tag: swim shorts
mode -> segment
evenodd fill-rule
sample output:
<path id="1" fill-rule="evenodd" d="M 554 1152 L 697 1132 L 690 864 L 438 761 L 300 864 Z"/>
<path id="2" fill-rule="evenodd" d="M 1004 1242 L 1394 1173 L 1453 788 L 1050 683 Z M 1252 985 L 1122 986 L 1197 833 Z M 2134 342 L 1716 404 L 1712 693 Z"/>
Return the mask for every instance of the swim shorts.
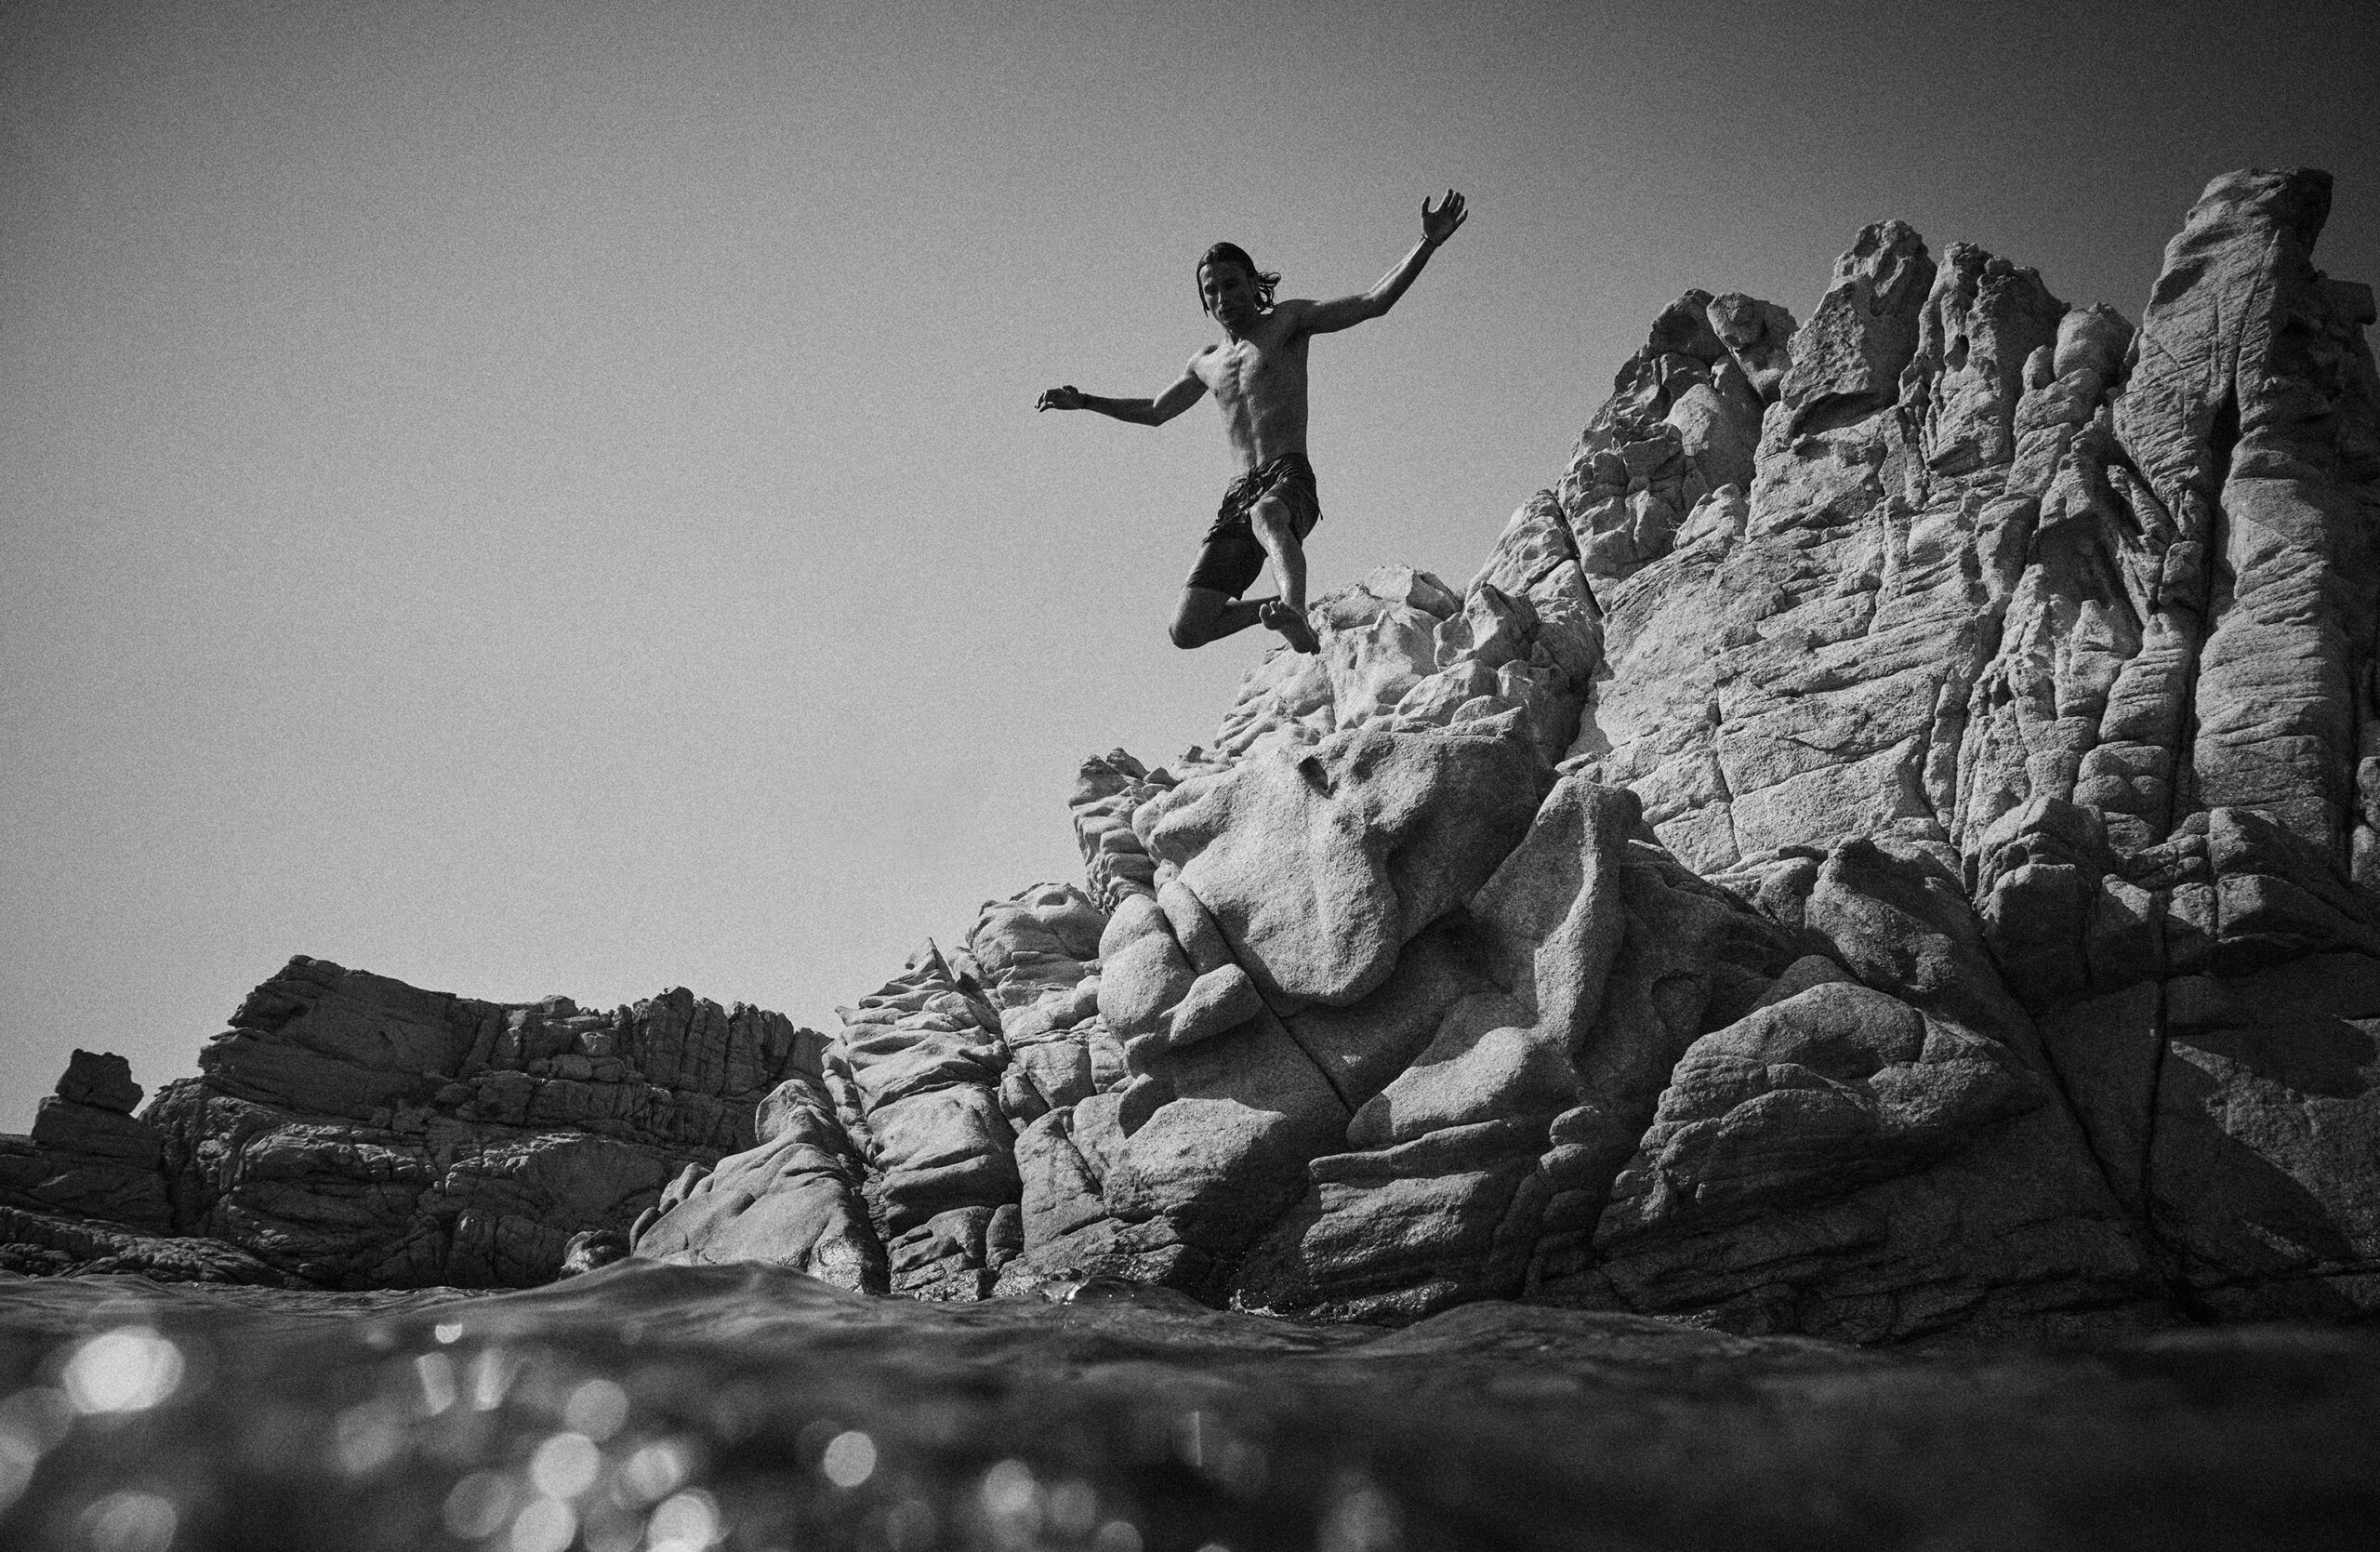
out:
<path id="1" fill-rule="evenodd" d="M 1277 495 L 1288 510 L 1295 535 L 1302 542 L 1320 518 L 1314 470 L 1303 452 L 1291 452 L 1274 458 L 1234 482 L 1225 491 L 1217 518 L 1208 533 L 1185 586 L 1215 590 L 1236 600 L 1261 575 L 1268 556 L 1253 533 L 1249 513 L 1266 495 Z"/>

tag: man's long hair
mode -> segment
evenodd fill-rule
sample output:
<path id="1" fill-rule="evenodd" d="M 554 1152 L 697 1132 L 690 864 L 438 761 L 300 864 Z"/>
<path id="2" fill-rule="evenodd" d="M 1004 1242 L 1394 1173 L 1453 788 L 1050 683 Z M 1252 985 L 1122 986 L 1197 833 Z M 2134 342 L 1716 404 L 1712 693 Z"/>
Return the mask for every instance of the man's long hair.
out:
<path id="1" fill-rule="evenodd" d="M 1263 305 L 1269 307 L 1273 304 L 1275 290 L 1282 277 L 1278 273 L 1261 271 L 1248 253 L 1235 243 L 1217 242 L 1205 251 L 1194 272 L 1194 284 L 1197 285 L 1202 312 L 1207 309 L 1202 285 L 1197 284 L 1197 273 L 1210 265 L 1226 262 L 1236 264 L 1252 277 L 1256 292 Z"/>

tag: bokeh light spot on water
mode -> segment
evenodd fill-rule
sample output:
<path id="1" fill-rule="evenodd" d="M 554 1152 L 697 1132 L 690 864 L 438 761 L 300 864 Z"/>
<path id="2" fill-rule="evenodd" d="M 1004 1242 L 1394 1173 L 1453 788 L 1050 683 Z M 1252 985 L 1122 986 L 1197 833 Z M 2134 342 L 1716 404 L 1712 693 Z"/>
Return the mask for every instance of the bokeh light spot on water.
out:
<path id="1" fill-rule="evenodd" d="M 520 1371 L 522 1360 L 520 1354 L 491 1346 L 478 1353 L 469 1363 L 470 1403 L 474 1411 L 488 1412 L 501 1406 Z"/>
<path id="2" fill-rule="evenodd" d="M 0 1511 L 5 1511 L 22 1492 L 38 1466 L 40 1455 L 18 1436 L 0 1434 Z"/>
<path id="3" fill-rule="evenodd" d="M 649 1444 L 636 1451 L 623 1466 L 616 1479 L 616 1497 L 639 1506 L 667 1497 L 686 1480 L 692 1470 L 687 1449 L 675 1441 L 665 1440 Z"/>
<path id="4" fill-rule="evenodd" d="M 996 1464 L 985 1473 L 979 1492 L 986 1513 L 1005 1537 L 1026 1541 L 1037 1535 L 1042 1525 L 1042 1490 L 1028 1464 L 1011 1457 Z"/>
<path id="5" fill-rule="evenodd" d="M 877 1464 L 877 1449 L 869 1434 L 856 1430 L 848 1430 L 839 1434 L 826 1444 L 820 1462 L 820 1470 L 836 1487 L 846 1489 L 857 1488 L 874 1474 Z"/>
<path id="6" fill-rule="evenodd" d="M 721 1524 L 716 1502 L 709 1493 L 695 1488 L 670 1496 L 655 1507 L 649 1522 L 648 1544 L 654 1552 L 703 1552 L 720 1538 Z"/>
<path id="7" fill-rule="evenodd" d="M 513 1520 L 509 1540 L 509 1552 L 565 1552 L 577 1535 L 577 1519 L 573 1508 L 552 1497 L 540 1496 L 531 1500 Z"/>
<path id="8" fill-rule="evenodd" d="M 1141 1552 L 1144 1545 L 1142 1535 L 1135 1525 L 1126 1520 L 1114 1520 L 1102 1526 L 1091 1543 L 1093 1552 Z"/>
<path id="9" fill-rule="evenodd" d="M 736 1386 L 721 1390 L 712 1398 L 708 1411 L 709 1429 L 721 1441 L 733 1443 L 750 1436 L 770 1409 L 769 1399 L 757 1386 Z"/>
<path id="10" fill-rule="evenodd" d="M 594 1484 L 602 1465 L 601 1453 L 594 1442 L 582 1433 L 562 1431 L 544 1440 L 532 1457 L 529 1473 L 532 1485 L 542 1494 L 556 1501 L 575 1499 Z"/>
<path id="11" fill-rule="evenodd" d="M 0 1400 L 0 1510 L 5 1510 L 24 1490 L 44 1454 L 62 1440 L 72 1427 L 72 1407 L 62 1392 L 44 1386 L 20 1390 Z"/>
<path id="12" fill-rule="evenodd" d="M 1097 1522 L 1099 1507 L 1096 1492 L 1089 1484 L 1078 1479 L 1068 1479 L 1049 1489 L 1046 1504 L 1047 1519 L 1051 1529 L 1064 1538 L 1080 1538 L 1088 1534 Z"/>
<path id="13" fill-rule="evenodd" d="M 884 1512 L 882 1523 L 882 1539 L 892 1552 L 925 1552 L 935 1545 L 940 1524 L 932 1507 L 923 1500 L 912 1497 L 901 1500 Z"/>
<path id="14" fill-rule="evenodd" d="M 164 1552 L 171 1545 L 179 1521 L 174 1503 L 158 1493 L 136 1490 L 124 1490 L 106 1494 L 87 1506 L 74 1520 L 79 1545 L 92 1552 Z"/>
<path id="15" fill-rule="evenodd" d="M 422 1392 L 421 1412 L 424 1416 L 437 1416 L 451 1409 L 458 1398 L 456 1369 L 452 1360 L 441 1351 L 422 1354 L 415 1360 L 415 1370 Z"/>
<path id="16" fill-rule="evenodd" d="M 407 1441 L 407 1422 L 394 1408 L 381 1401 L 367 1401 L 340 1413 L 334 1428 L 336 1456 L 342 1470 L 350 1476 L 365 1476 L 384 1468 L 402 1453 Z"/>
<path id="17" fill-rule="evenodd" d="M 629 1400 L 623 1387 L 610 1380 L 599 1377 L 587 1380 L 573 1391 L 564 1406 L 563 1420 L 571 1428 L 599 1442 L 608 1439 L 625 1425 L 629 1410 Z"/>
<path id="18" fill-rule="evenodd" d="M 1327 1509 L 1316 1535 L 1316 1552 L 1402 1552 L 1402 1514 L 1395 1500 L 1361 1469 L 1350 1468 L 1338 1473 L 1329 1486 Z"/>
<path id="19" fill-rule="evenodd" d="M 644 1545 L 646 1527 L 644 1516 L 641 1513 L 625 1509 L 602 1498 L 597 1498 L 583 1506 L 583 1519 L 580 1530 L 581 1543 L 586 1552 L 636 1552 Z"/>
<path id="20" fill-rule="evenodd" d="M 86 1414 L 125 1413 L 147 1410 L 165 1400 L 178 1386 L 184 1371 L 183 1356 L 174 1343 L 147 1326 L 126 1326 L 91 1338 L 75 1350 L 64 1366 L 60 1379 L 73 1409 Z"/>
<path id="21" fill-rule="evenodd" d="M 1270 1467 L 1266 1447 L 1229 1426 L 1222 1416 L 1197 1410 L 1180 1415 L 1173 1426 L 1173 1453 L 1183 1464 L 1197 1469 L 1230 1493 L 1244 1498 L 1252 1496 L 1263 1488 Z"/>
<path id="22" fill-rule="evenodd" d="M 443 1510 L 445 1526 L 456 1537 L 477 1540 L 494 1534 L 509 1520 L 520 1496 L 518 1485 L 507 1475 L 495 1472 L 477 1472 L 461 1479 L 449 1492 Z"/>

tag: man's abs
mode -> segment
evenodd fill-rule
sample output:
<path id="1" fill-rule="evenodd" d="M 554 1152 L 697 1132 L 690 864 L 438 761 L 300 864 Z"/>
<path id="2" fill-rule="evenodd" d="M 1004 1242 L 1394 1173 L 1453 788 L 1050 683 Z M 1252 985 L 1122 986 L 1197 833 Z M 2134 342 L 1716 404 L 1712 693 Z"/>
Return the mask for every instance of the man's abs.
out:
<path id="1" fill-rule="evenodd" d="M 1218 348 L 1205 376 L 1224 420 L 1227 435 L 1244 472 L 1288 454 L 1304 452 L 1307 428 L 1307 378 L 1303 338 L 1265 350 L 1252 340 Z"/>

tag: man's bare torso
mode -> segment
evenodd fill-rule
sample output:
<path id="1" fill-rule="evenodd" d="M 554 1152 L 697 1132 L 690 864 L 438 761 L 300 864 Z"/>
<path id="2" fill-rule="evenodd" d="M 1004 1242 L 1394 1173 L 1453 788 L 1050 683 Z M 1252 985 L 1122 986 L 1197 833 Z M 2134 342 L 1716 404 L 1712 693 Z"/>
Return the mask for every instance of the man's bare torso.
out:
<path id="1" fill-rule="evenodd" d="M 1305 453 L 1308 415 L 1308 357 L 1311 334 L 1304 326 L 1305 301 L 1283 301 L 1265 310 L 1243 334 L 1203 349 L 1191 362 L 1189 370 L 1215 397 L 1234 455 L 1244 472 L 1288 453 Z"/>

